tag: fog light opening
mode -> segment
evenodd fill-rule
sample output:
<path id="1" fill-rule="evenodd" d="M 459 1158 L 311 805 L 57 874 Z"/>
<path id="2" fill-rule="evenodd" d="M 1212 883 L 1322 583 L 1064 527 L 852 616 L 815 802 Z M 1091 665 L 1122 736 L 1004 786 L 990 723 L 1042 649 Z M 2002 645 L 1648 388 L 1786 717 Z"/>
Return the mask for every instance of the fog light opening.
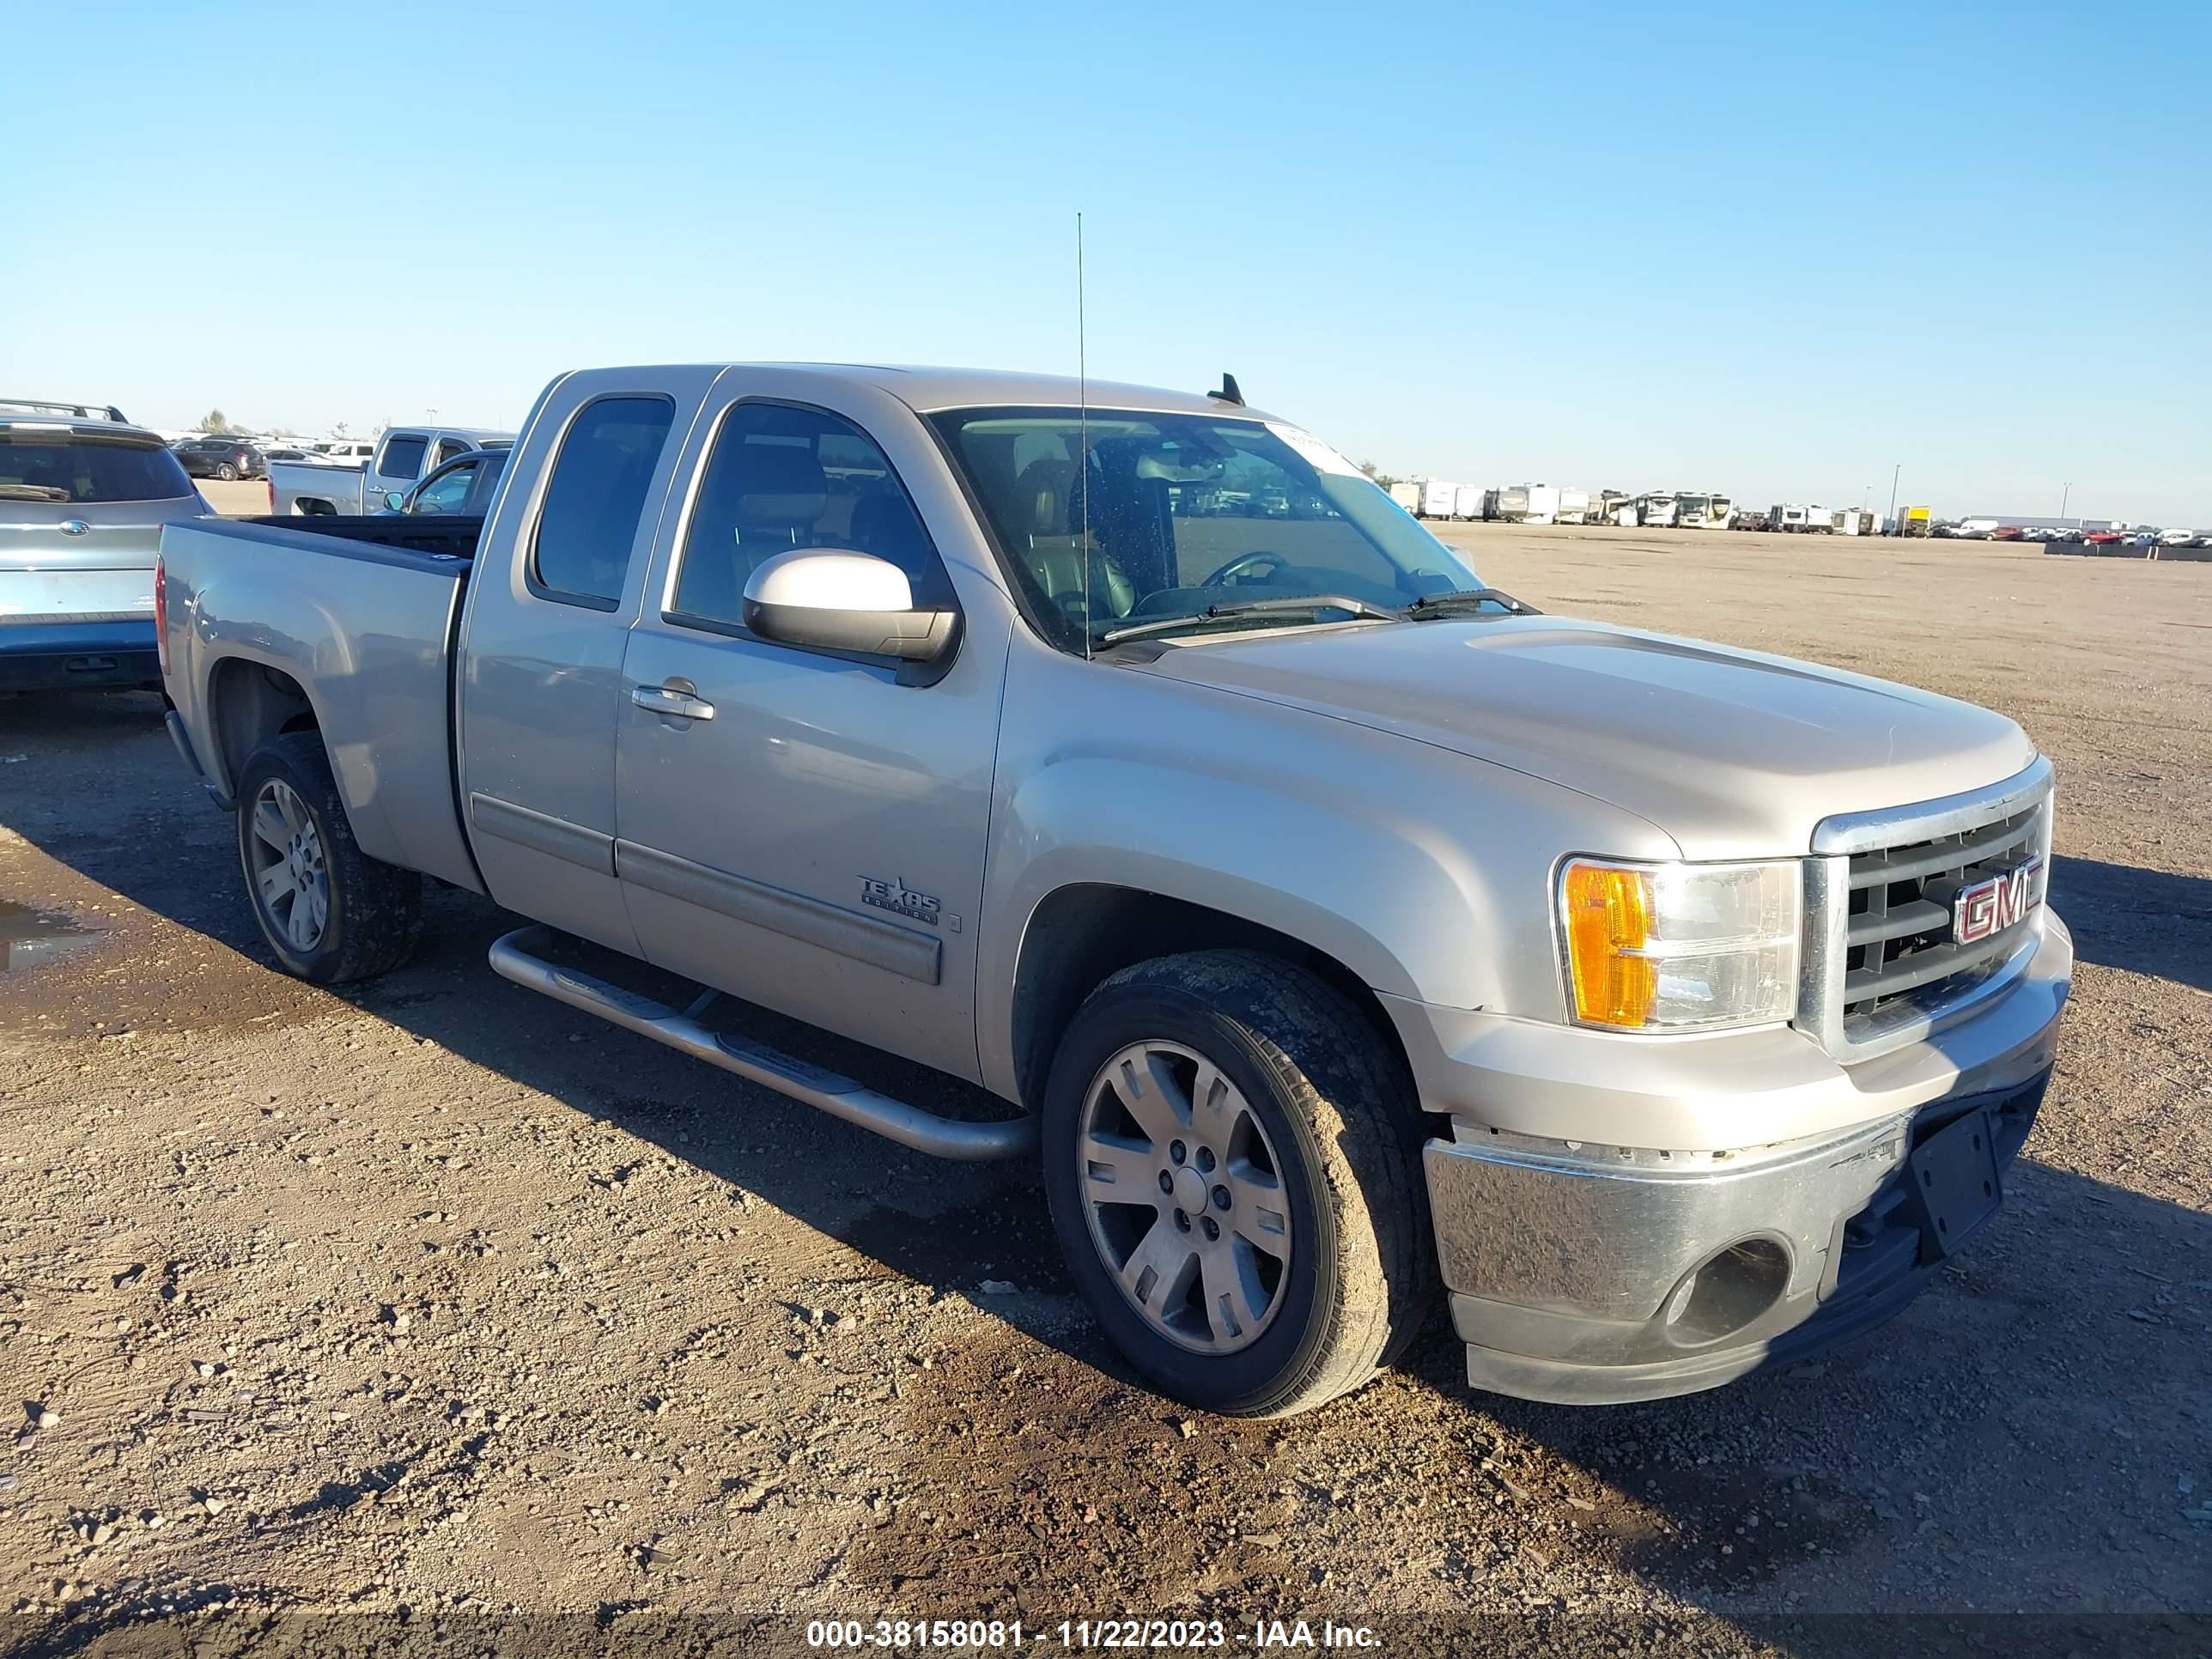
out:
<path id="1" fill-rule="evenodd" d="M 1715 1342 L 1739 1332 L 1768 1311 L 1784 1295 L 1790 1275 L 1790 1257 L 1782 1245 L 1772 1239 L 1742 1239 L 1685 1277 L 1668 1300 L 1664 1311 L 1665 1328 L 1670 1340 L 1686 1346 Z"/>

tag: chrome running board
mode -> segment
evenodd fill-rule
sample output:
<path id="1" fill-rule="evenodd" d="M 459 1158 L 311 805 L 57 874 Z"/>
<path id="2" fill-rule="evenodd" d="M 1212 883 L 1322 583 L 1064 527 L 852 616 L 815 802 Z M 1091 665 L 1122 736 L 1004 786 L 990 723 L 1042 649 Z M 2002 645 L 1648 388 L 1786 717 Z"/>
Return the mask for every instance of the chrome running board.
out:
<path id="1" fill-rule="evenodd" d="M 965 1162 L 1004 1159 L 1030 1154 L 1038 1144 L 1037 1123 L 1032 1115 L 981 1122 L 946 1118 L 862 1086 L 854 1080 L 757 1043 L 714 1034 L 695 1018 L 714 997 L 710 990 L 682 1011 L 607 983 L 580 970 L 554 964 L 534 954 L 550 944 L 552 929 L 536 924 L 504 935 L 489 947 L 489 964 L 501 976 L 921 1152 Z"/>

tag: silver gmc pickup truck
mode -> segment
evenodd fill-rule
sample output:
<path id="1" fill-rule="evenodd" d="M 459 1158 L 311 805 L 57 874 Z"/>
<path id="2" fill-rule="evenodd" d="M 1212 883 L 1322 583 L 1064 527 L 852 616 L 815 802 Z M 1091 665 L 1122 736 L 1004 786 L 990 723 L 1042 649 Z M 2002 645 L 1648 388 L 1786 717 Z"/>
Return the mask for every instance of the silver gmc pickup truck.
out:
<path id="1" fill-rule="evenodd" d="M 337 458 L 306 462 L 271 462 L 269 470 L 270 510 L 278 516 L 342 516 L 373 514 L 386 507 L 387 495 L 403 493 L 430 472 L 467 453 L 510 444 L 514 434 L 486 429 L 420 427 L 387 429 L 377 441 L 374 453 L 365 459 Z"/>
<path id="2" fill-rule="evenodd" d="M 712 365 L 566 374 L 540 397 L 486 515 L 191 522 L 163 532 L 159 629 L 176 744 L 235 824 L 246 891 L 278 963 L 314 981 L 373 976 L 408 956 L 425 873 L 533 919 L 491 951 L 504 977 L 930 1154 L 1033 1158 L 1074 1280 L 1111 1340 L 1165 1394 L 1224 1413 L 1287 1414 L 1358 1386 L 1413 1336 L 1443 1289 L 1474 1386 L 1547 1401 L 1636 1401 L 1711 1387 L 1894 1314 L 1990 1217 L 2044 1094 L 2072 963 L 2069 933 L 2043 903 L 2052 825 L 2051 769 L 2009 719 L 1846 672 L 1539 612 L 1494 588 L 1322 441 L 1240 400 L 1023 375 L 876 368 Z M 1006 1110 L 957 1121 L 763 1046 L 724 994 L 981 1085 Z"/>

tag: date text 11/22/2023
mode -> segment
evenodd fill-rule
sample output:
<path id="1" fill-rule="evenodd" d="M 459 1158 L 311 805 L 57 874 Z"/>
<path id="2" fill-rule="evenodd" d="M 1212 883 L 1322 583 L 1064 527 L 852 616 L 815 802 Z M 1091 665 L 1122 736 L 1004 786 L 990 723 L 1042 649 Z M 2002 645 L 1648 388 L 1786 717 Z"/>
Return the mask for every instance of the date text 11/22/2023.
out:
<path id="1" fill-rule="evenodd" d="M 1379 1642 L 1370 1627 L 1322 1620 L 1317 1625 L 1304 1620 L 1258 1621 L 1248 1631 L 1232 1632 L 1224 1620 L 1109 1618 L 1061 1620 L 1055 1626 L 1026 1626 L 1019 1620 L 816 1620 L 806 1626 L 806 1644 L 816 1649 L 979 1648 L 1012 1650 L 1055 1641 L 1062 1650 L 1221 1648 L 1233 1645 L 1261 1649 L 1374 1649 Z"/>

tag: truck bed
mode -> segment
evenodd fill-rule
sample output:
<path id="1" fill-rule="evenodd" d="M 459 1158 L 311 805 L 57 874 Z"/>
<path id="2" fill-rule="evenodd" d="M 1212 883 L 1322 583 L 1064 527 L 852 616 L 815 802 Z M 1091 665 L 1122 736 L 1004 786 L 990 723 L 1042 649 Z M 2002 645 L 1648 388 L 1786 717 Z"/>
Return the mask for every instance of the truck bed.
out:
<path id="1" fill-rule="evenodd" d="M 270 462 L 268 474 L 273 510 L 289 523 L 301 517 L 331 518 L 349 507 L 356 513 L 366 504 L 367 460 L 349 463 Z"/>
<path id="2" fill-rule="evenodd" d="M 381 515 L 197 520 L 166 527 L 161 544 L 169 623 L 170 691 L 195 759 L 220 799 L 228 801 L 258 708 L 289 693 L 256 667 L 284 677 L 313 710 L 360 847 L 372 856 L 473 889 L 481 885 L 456 810 L 453 675 L 461 603 L 483 520 L 474 517 Z"/>
<path id="3" fill-rule="evenodd" d="M 275 514 L 242 517 L 233 522 L 262 526 L 316 538 L 332 538 L 357 544 L 351 550 L 318 548 L 318 551 L 362 557 L 365 550 L 422 554 L 442 562 L 434 568 L 449 574 L 457 559 L 465 581 L 483 527 L 482 516 L 386 514 L 364 515 L 319 515 L 305 520 L 299 516 Z M 365 556 L 378 558 L 377 553 L 369 550 Z"/>

